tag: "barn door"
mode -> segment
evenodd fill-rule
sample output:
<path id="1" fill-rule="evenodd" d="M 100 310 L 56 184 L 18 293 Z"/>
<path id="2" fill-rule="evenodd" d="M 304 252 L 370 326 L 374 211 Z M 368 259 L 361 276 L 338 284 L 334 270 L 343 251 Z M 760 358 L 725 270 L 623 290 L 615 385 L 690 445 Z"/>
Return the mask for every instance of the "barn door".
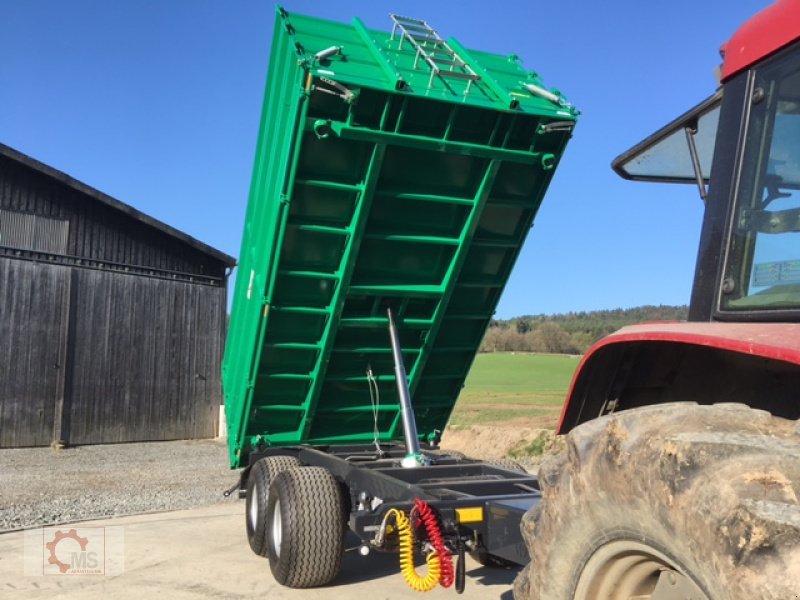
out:
<path id="1" fill-rule="evenodd" d="M 4 257 L 0 257 L 0 447 L 47 446 L 53 441 L 57 405 L 62 402 L 65 370 L 65 345 L 67 330 L 70 278 L 70 268 Z"/>

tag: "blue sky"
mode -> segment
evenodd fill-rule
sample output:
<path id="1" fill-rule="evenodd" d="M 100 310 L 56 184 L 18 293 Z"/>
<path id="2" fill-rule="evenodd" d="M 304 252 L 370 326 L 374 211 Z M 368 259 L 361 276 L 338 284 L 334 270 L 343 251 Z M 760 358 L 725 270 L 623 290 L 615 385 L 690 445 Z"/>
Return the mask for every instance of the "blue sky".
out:
<path id="1" fill-rule="evenodd" d="M 468 47 L 505 54 L 516 53 L 552 87 L 558 87 L 583 114 L 499 306 L 497 317 L 688 302 L 703 207 L 695 187 L 625 182 L 608 167 L 614 157 L 714 91 L 718 49 L 743 21 L 767 5 L 766 0 L 555 2 L 353 1 L 319 2 L 285 1 L 286 10 L 344 21 L 358 15 L 369 27 L 388 29 L 390 11 L 429 20 L 444 37 L 453 35 Z M 224 3 L 211 0 L 0 0 L 0 141 L 113 196 L 231 255 L 238 256 L 274 19 L 274 5 L 263 0 L 242 0 Z"/>

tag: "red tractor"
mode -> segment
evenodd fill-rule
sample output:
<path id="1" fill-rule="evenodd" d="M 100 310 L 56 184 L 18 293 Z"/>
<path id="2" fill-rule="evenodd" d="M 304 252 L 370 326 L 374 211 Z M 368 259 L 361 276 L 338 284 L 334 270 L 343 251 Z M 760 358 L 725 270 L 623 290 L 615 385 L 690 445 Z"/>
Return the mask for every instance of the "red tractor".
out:
<path id="1" fill-rule="evenodd" d="M 542 504 L 525 515 L 522 527 L 533 560 L 516 581 L 515 597 L 551 599 L 800 599 L 800 251 L 800 1 L 780 0 L 750 20 L 724 45 L 721 84 L 713 95 L 616 159 L 612 168 L 627 179 L 698 184 L 705 210 L 688 322 L 644 324 L 625 328 L 599 342 L 585 356 L 575 376 L 560 421 L 559 432 L 566 435 L 566 451 L 541 468 Z"/>

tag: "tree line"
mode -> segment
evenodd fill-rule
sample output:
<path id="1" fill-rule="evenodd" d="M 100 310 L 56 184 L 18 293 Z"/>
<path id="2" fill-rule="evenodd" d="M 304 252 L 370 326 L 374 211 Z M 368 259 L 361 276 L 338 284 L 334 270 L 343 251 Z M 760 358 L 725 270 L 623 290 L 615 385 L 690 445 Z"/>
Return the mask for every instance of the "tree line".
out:
<path id="1" fill-rule="evenodd" d="M 644 306 L 626 309 L 617 309 L 566 313 L 550 315 L 527 315 L 505 320 L 492 320 L 480 346 L 480 352 L 511 351 L 574 354 L 582 354 L 595 342 L 624 326 L 649 321 L 678 321 L 687 319 L 688 306 L 661 306 Z"/>

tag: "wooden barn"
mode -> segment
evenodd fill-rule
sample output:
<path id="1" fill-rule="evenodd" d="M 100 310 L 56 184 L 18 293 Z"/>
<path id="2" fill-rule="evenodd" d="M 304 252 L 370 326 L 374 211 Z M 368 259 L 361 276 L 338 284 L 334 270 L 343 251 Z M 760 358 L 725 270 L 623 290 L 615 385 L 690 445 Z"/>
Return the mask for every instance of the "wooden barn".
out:
<path id="1" fill-rule="evenodd" d="M 56 442 L 71 445 L 213 437 L 217 431 L 221 398 L 220 369 L 226 323 L 226 280 L 235 259 L 74 179 L 0 143 L 0 447 L 44 446 Z"/>

